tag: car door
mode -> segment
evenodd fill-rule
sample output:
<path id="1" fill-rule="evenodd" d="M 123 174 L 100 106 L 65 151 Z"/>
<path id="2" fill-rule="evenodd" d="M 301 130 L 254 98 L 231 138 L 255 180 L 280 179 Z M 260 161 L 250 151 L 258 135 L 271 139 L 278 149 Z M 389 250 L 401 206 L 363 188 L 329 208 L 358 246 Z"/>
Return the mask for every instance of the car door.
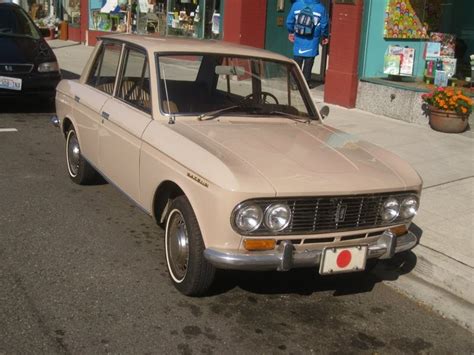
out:
<path id="1" fill-rule="evenodd" d="M 133 200 L 139 201 L 139 160 L 142 141 L 141 137 L 146 127 L 152 120 L 151 114 L 150 71 L 146 52 L 141 49 L 125 46 L 115 97 L 107 101 L 102 109 L 102 122 L 99 135 L 99 163 L 103 174 Z"/>
<path id="2" fill-rule="evenodd" d="M 77 83 L 80 87 L 75 90 L 75 116 L 81 147 L 81 153 L 91 164 L 100 169 L 98 158 L 99 156 L 99 145 L 98 134 L 102 119 L 101 114 L 103 105 L 113 95 L 122 46 L 120 43 L 110 43 L 104 42 L 98 52 L 84 85 Z"/>

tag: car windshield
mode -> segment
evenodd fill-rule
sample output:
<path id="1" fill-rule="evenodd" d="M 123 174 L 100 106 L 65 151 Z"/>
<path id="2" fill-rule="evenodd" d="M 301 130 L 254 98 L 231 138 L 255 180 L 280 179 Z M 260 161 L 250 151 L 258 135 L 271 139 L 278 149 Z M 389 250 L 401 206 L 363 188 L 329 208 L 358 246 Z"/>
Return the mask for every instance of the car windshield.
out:
<path id="1" fill-rule="evenodd" d="M 198 115 L 200 119 L 212 118 L 226 114 L 237 115 L 272 115 L 284 117 L 286 113 L 290 117 L 312 118 L 317 119 L 313 106 L 309 104 L 310 100 L 305 95 L 298 77 L 296 66 L 292 63 L 275 61 L 261 58 L 228 56 L 221 54 L 182 54 L 164 55 L 157 55 L 159 75 L 161 109 L 165 114 L 182 115 Z"/>
<path id="2" fill-rule="evenodd" d="M 0 7 L 0 36 L 13 36 L 28 37 L 37 39 L 41 38 L 32 21 L 29 18 L 26 13 L 19 8 L 11 6 L 7 7 Z"/>

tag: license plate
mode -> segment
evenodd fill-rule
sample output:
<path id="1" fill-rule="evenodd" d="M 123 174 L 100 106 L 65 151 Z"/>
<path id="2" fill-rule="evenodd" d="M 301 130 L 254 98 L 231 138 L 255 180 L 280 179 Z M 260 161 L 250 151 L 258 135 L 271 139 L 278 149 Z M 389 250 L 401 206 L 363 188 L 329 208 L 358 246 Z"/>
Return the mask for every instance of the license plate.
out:
<path id="1" fill-rule="evenodd" d="M 361 246 L 329 248 L 324 248 L 319 273 L 323 275 L 330 274 L 362 271 L 365 269 L 368 249 L 368 245 L 361 245 Z"/>
<path id="2" fill-rule="evenodd" d="M 23 79 L 0 76 L 0 88 L 10 90 L 21 91 L 22 85 L 22 80 Z"/>

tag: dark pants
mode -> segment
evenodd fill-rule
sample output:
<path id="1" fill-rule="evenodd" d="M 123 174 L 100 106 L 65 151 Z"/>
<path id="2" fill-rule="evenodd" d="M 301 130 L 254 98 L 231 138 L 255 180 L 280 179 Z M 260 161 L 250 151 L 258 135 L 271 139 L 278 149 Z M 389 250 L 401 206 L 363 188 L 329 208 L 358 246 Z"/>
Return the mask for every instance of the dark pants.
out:
<path id="1" fill-rule="evenodd" d="M 315 58 L 316 57 L 310 57 L 294 56 L 294 59 L 301 69 L 302 69 L 304 77 L 307 83 L 309 83 L 311 79 L 311 73 Z"/>

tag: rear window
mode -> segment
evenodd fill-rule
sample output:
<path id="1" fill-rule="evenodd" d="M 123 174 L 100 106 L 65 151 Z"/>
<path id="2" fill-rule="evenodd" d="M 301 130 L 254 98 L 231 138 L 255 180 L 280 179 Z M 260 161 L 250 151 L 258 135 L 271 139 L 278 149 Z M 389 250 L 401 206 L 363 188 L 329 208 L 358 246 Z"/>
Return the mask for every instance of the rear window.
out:
<path id="1" fill-rule="evenodd" d="M 0 36 L 7 36 L 30 37 L 36 39 L 41 38 L 33 23 L 25 12 L 21 8 L 13 7 L 0 7 Z"/>

